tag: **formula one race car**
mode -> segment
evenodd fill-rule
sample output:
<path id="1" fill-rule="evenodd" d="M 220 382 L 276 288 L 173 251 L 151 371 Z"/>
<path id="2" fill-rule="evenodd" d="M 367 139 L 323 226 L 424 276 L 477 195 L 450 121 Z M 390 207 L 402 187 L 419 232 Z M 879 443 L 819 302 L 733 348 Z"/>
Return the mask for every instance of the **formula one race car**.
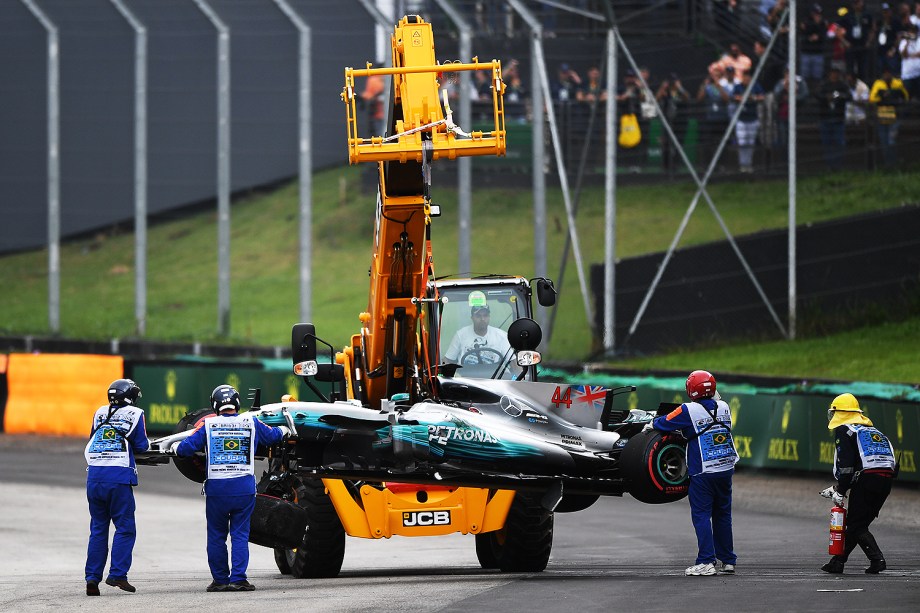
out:
<path id="1" fill-rule="evenodd" d="M 552 536 L 552 513 L 582 511 L 603 495 L 620 496 L 627 492 L 640 501 L 653 504 L 677 501 L 686 495 L 688 483 L 683 438 L 643 428 L 656 414 L 641 410 L 613 409 L 613 397 L 636 388 L 606 389 L 598 386 L 444 376 L 438 379 L 437 399 L 410 404 L 396 396 L 377 412 L 355 401 L 301 402 L 291 399 L 260 406 L 257 392 L 250 412 L 267 425 L 286 425 L 298 435 L 270 449 L 259 448 L 255 455 L 270 462 L 258 485 L 261 495 L 253 521 L 252 542 L 275 548 L 279 570 L 302 577 L 325 577 L 338 575 L 344 553 L 344 533 L 370 539 L 426 529 L 430 535 L 458 531 L 477 534 L 477 553 L 483 566 L 510 571 L 540 571 L 547 565 Z M 189 434 L 212 411 L 205 409 L 186 416 L 177 426 L 177 433 L 153 441 L 151 451 L 138 457 L 139 464 L 168 462 L 168 447 Z M 200 458 L 173 458 L 180 471 L 191 480 L 203 481 L 205 472 Z M 431 512 L 400 511 L 400 495 L 435 504 Z M 459 492 L 483 492 L 483 504 L 458 504 L 449 497 Z M 480 517 L 456 518 L 458 508 L 485 508 Z M 548 542 L 541 543 L 539 524 L 548 522 Z M 526 526 L 515 534 L 504 527 L 508 517 L 508 526 Z M 437 531 L 439 521 L 451 529 Z M 672 407 L 663 404 L 658 414 Z"/>

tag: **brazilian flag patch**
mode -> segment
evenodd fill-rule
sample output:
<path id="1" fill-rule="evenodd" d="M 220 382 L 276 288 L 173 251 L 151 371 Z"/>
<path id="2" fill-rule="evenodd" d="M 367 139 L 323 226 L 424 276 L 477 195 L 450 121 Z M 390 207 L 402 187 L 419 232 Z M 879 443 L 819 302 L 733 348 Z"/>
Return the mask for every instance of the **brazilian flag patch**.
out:
<path id="1" fill-rule="evenodd" d="M 882 442 L 883 438 L 880 433 L 872 433 L 871 437 L 872 441 L 878 443 Z"/>
<path id="2" fill-rule="evenodd" d="M 727 443 L 728 438 L 725 433 L 716 433 L 713 437 L 713 443 L 716 445 L 723 445 Z"/>
<path id="3" fill-rule="evenodd" d="M 231 452 L 240 450 L 240 444 L 238 440 L 232 439 L 226 439 L 223 443 L 223 450 Z"/>
<path id="4" fill-rule="evenodd" d="M 112 428 L 105 428 L 102 433 L 102 440 L 116 440 L 116 431 Z"/>

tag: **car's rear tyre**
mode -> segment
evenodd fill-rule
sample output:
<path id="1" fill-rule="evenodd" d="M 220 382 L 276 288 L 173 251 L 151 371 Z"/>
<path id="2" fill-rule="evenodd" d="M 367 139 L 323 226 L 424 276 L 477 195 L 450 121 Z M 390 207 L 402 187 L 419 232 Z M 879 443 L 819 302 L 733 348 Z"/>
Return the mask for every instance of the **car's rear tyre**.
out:
<path id="1" fill-rule="evenodd" d="M 477 554 L 482 568 L 498 568 L 503 572 L 540 572 L 546 569 L 552 548 L 554 518 L 553 513 L 543 508 L 539 497 L 519 492 L 515 496 L 502 530 L 477 535 Z"/>
<path id="2" fill-rule="evenodd" d="M 673 502 L 681 499 L 687 495 L 689 484 L 689 477 L 686 462 L 686 441 L 678 434 L 650 430 L 641 432 L 630 438 L 621 454 L 621 471 L 627 483 L 628 492 L 641 503 L 658 504 Z"/>
<path id="3" fill-rule="evenodd" d="M 204 458 L 196 456 L 186 457 L 187 458 L 174 457 L 173 462 L 181 474 L 190 480 L 200 483 L 204 482 L 207 476 L 207 463 Z M 174 429 L 173 433 L 178 433 L 193 429 L 200 420 L 214 414 L 213 409 L 205 408 L 187 414 L 179 421 Z"/>
<path id="4" fill-rule="evenodd" d="M 321 480 L 307 479 L 295 480 L 296 502 L 308 511 L 308 523 L 301 545 L 295 550 L 285 550 L 284 560 L 287 564 L 293 576 L 299 578 L 332 578 L 339 574 L 344 559 L 345 545 L 345 531 Z M 283 574 L 282 564 L 276 551 L 276 562 Z"/>

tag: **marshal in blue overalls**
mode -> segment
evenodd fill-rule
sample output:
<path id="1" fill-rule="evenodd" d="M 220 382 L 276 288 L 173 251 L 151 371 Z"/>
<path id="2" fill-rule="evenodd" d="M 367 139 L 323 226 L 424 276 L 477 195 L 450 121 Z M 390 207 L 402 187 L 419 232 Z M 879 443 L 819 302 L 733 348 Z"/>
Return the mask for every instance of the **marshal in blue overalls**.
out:
<path id="1" fill-rule="evenodd" d="M 239 415 L 240 399 L 238 392 L 228 384 L 215 388 L 210 403 L 218 415 L 206 418 L 194 433 L 175 447 L 176 454 L 185 458 L 205 449 L 207 456 L 207 478 L 205 482 L 208 562 L 213 580 L 206 591 L 250 591 L 255 588 L 247 579 L 249 556 L 248 542 L 251 516 L 255 506 L 256 483 L 254 475 L 254 453 L 258 445 L 274 445 L 282 440 L 284 432 L 281 428 L 268 426 L 246 414 Z M 232 565 L 228 563 L 227 537 L 229 533 L 232 547 Z"/>
<path id="2" fill-rule="evenodd" d="M 682 404 L 668 415 L 655 418 L 653 428 L 662 431 L 680 431 L 687 440 L 686 457 L 690 477 L 689 498 L 692 519 L 698 542 L 698 556 L 694 565 L 686 569 L 687 576 L 713 575 L 718 572 L 733 573 L 737 558 L 733 550 L 731 505 L 732 501 L 732 478 L 738 457 L 731 434 L 731 414 L 727 403 L 716 399 L 716 381 L 708 371 L 694 371 L 688 378 L 686 386 L 688 396 L 695 401 Z"/>

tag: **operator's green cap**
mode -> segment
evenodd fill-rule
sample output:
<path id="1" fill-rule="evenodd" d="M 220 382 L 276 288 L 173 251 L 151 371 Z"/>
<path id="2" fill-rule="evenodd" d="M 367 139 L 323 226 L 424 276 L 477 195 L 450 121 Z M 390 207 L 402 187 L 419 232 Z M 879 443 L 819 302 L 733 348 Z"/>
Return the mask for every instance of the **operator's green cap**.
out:
<path id="1" fill-rule="evenodd" d="M 477 290 L 470 293 L 468 297 L 468 304 L 471 309 L 471 315 L 474 315 L 481 310 L 489 311 L 489 307 L 485 295 L 482 291 Z"/>

